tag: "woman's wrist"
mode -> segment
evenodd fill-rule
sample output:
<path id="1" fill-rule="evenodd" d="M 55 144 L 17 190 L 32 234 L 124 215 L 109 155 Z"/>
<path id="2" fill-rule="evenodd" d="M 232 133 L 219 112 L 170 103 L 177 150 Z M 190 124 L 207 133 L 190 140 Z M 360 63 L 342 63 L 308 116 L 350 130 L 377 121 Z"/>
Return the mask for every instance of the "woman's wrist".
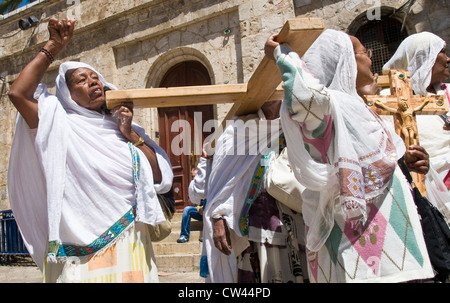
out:
<path id="1" fill-rule="evenodd" d="M 127 140 L 135 146 L 138 147 L 143 145 L 144 143 L 144 139 L 138 135 L 135 131 L 131 131 L 131 133 L 127 136 L 126 137 Z"/>
<path id="2" fill-rule="evenodd" d="M 41 48 L 44 49 L 55 59 L 57 55 L 61 52 L 62 48 L 62 47 L 57 45 L 51 40 L 50 40 Z M 50 57 L 49 55 L 48 57 Z"/>

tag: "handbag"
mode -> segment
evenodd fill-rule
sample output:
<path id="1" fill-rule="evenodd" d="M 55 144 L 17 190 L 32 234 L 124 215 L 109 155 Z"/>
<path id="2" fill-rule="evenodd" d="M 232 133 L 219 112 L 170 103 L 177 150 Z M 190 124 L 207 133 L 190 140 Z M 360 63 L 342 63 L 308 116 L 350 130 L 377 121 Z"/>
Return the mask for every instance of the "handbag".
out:
<path id="1" fill-rule="evenodd" d="M 148 225 L 148 229 L 150 234 L 151 242 L 159 242 L 169 236 L 172 230 L 171 225 L 171 220 L 173 216 L 173 212 L 171 211 L 170 204 L 165 201 L 171 198 L 160 194 L 157 194 L 162 210 L 166 219 L 163 223 L 157 224 L 156 226 Z"/>
<path id="2" fill-rule="evenodd" d="M 419 214 L 421 218 L 421 223 L 423 231 L 425 242 L 432 266 L 437 274 L 435 278 L 437 280 L 443 282 L 447 279 L 450 273 L 450 229 L 441 212 L 425 197 L 423 197 L 418 188 L 415 186 L 408 169 L 402 158 L 399 161 L 400 166 L 409 183 L 412 185 L 414 193 L 414 200 Z"/>
<path id="3" fill-rule="evenodd" d="M 302 213 L 302 199 L 301 194 L 305 188 L 305 187 L 298 182 L 290 165 L 287 155 L 287 149 L 286 146 L 278 156 L 272 159 L 267 170 L 265 181 L 265 187 L 267 192 L 278 201 L 293 210 L 299 213 Z"/>

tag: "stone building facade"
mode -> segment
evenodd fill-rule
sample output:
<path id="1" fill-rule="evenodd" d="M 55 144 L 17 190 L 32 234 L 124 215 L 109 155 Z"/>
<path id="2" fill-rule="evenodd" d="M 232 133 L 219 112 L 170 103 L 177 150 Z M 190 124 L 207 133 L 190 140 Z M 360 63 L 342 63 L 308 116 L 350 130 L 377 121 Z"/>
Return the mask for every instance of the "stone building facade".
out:
<path id="1" fill-rule="evenodd" d="M 50 17 L 63 18 L 67 16 L 77 18 L 75 34 L 68 47 L 50 67 L 43 81 L 53 90 L 59 64 L 67 60 L 82 61 L 92 65 L 120 89 L 158 87 L 166 74 L 173 67 L 182 62 L 195 61 L 204 66 L 212 84 L 244 83 L 248 81 L 264 55 L 263 46 L 270 34 L 278 32 L 287 20 L 296 17 L 324 17 L 326 27 L 355 33 L 360 26 L 381 17 L 390 16 L 404 23 L 406 33 L 410 34 L 422 31 L 432 31 L 448 42 L 450 37 L 449 2 L 444 0 L 348 0 L 344 1 L 324 0 L 152 0 L 95 0 L 38 0 L 27 6 L 0 17 L 0 210 L 9 208 L 7 189 L 7 177 L 8 161 L 17 113 L 8 98 L 8 89 L 23 68 L 36 54 L 48 38 L 47 24 Z M 158 143 L 159 138 L 158 109 L 136 110 L 136 119 Z M 35 26 L 25 30 L 19 29 L 18 20 L 34 15 L 40 22 Z M 226 115 L 229 105 L 214 105 L 213 116 L 219 120 Z M 408 2 L 413 3 L 411 10 L 397 10 Z"/>

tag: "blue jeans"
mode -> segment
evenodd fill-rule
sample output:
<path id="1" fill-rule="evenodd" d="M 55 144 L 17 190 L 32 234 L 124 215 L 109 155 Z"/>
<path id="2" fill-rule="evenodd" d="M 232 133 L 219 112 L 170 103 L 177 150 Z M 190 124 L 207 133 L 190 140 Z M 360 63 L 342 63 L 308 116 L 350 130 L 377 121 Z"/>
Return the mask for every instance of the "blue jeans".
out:
<path id="1" fill-rule="evenodd" d="M 199 221 L 203 221 L 203 217 L 202 215 L 198 213 L 197 208 L 196 206 L 186 206 L 183 211 L 181 227 L 181 236 L 186 236 L 189 240 L 190 230 L 190 226 L 191 218 L 195 219 Z"/>

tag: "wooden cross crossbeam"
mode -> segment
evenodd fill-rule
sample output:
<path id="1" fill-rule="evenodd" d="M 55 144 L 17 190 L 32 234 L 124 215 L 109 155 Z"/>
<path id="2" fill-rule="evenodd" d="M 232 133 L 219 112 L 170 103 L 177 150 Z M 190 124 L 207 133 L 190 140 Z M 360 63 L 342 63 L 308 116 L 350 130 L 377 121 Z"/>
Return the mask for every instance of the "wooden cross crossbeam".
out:
<path id="1" fill-rule="evenodd" d="M 283 96 L 283 91 L 280 86 L 281 82 L 281 75 L 274 61 L 264 57 L 247 84 L 237 84 L 181 87 L 171 88 L 157 88 L 124 90 L 106 91 L 106 104 L 109 110 L 124 102 L 132 102 L 135 108 L 162 107 L 171 107 L 191 105 L 200 105 L 234 103 L 224 121 L 231 119 L 233 116 L 254 113 L 268 100 L 281 100 Z M 287 43 L 302 56 L 324 29 L 323 18 L 295 18 L 287 21 L 278 35 L 278 41 Z"/>
<path id="2" fill-rule="evenodd" d="M 406 147 L 413 144 L 419 145 L 419 133 L 417 128 L 416 115 L 435 115 L 446 114 L 448 111 L 448 102 L 444 95 L 429 95 L 425 96 L 413 94 L 409 72 L 401 70 L 390 70 L 389 75 L 390 89 L 391 95 L 385 96 L 377 95 L 365 96 L 366 103 L 370 106 L 380 115 L 394 115 L 394 124 L 397 134 L 401 136 L 405 143 Z M 424 175 L 412 173 L 413 180 L 423 194 L 426 194 L 424 178 Z"/>

